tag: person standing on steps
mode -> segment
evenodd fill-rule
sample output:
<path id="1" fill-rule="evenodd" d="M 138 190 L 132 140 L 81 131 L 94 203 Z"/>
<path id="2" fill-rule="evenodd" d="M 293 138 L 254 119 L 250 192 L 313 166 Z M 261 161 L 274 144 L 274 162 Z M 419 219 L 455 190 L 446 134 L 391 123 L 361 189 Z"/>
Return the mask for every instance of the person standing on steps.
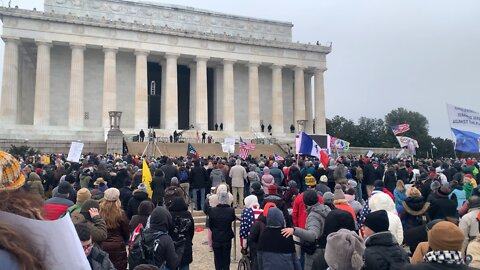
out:
<path id="1" fill-rule="evenodd" d="M 206 141 L 206 134 L 207 134 L 204 130 L 202 133 L 202 143 L 205 143 Z"/>
<path id="2" fill-rule="evenodd" d="M 219 126 L 221 131 L 223 131 L 223 122 L 219 124 L 221 125 Z"/>
<path id="3" fill-rule="evenodd" d="M 218 127 L 219 127 L 218 123 L 215 123 L 215 130 L 218 131 Z"/>
<path id="4" fill-rule="evenodd" d="M 260 127 L 261 127 L 261 132 L 263 133 L 265 129 L 265 125 L 262 123 Z"/>
<path id="5" fill-rule="evenodd" d="M 144 142 L 145 134 L 145 133 L 142 128 L 139 133 L 139 140 L 140 142 Z"/>
<path id="6" fill-rule="evenodd" d="M 267 128 L 269 133 L 271 133 L 272 129 L 272 127 L 270 123 Z"/>

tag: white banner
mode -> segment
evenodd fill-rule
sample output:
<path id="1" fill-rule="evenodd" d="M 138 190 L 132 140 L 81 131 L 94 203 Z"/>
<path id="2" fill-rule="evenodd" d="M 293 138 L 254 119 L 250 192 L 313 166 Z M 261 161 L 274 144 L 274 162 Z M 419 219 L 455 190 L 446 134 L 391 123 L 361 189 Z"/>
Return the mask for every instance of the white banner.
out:
<path id="1" fill-rule="evenodd" d="M 79 142 L 72 142 L 71 145 L 67 158 L 67 161 L 75 162 L 79 162 L 80 157 L 84 146 L 84 144 Z"/>
<path id="2" fill-rule="evenodd" d="M 397 139 L 400 145 L 400 147 L 407 147 L 411 145 L 411 146 L 415 148 L 419 148 L 418 142 L 416 140 L 409 137 L 401 136 L 396 136 Z"/>
<path id="3" fill-rule="evenodd" d="M 225 153 L 229 153 L 233 154 L 235 150 L 235 145 L 233 145 L 224 143 L 220 145 L 222 145 L 222 151 Z"/>
<path id="4" fill-rule="evenodd" d="M 224 140 L 224 144 L 231 145 L 235 145 L 235 138 L 225 138 Z"/>
<path id="5" fill-rule="evenodd" d="M 452 128 L 464 131 L 469 131 L 477 133 L 480 133 L 480 113 L 472 110 L 451 105 L 447 103 L 447 108 L 450 126 Z"/>

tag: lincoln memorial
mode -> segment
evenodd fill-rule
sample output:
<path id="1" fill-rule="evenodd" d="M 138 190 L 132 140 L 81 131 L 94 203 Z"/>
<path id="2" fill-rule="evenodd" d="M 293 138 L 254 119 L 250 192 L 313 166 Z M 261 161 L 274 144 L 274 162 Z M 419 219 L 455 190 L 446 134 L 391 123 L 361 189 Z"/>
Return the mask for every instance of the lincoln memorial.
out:
<path id="1" fill-rule="evenodd" d="M 122 111 L 121 128 L 126 135 L 138 134 L 139 129 L 155 128 L 158 136 L 166 136 L 175 130 L 213 131 L 216 125 L 223 124 L 223 134 L 227 135 L 260 132 L 261 123 L 266 127 L 271 124 L 273 136 L 288 136 L 291 126 L 312 133 L 315 121 L 315 134 L 325 134 L 324 73 L 326 69 L 326 57 L 332 47 L 323 45 L 314 40 L 311 45 L 292 41 L 292 23 L 231 15 L 188 7 L 121 0 L 45 0 L 44 11 L 21 9 L 17 7 L 0 8 L 3 30 L 2 38 L 5 45 L 0 103 L 0 139 L 64 140 L 104 141 L 106 132 L 110 127 L 108 111 Z"/>

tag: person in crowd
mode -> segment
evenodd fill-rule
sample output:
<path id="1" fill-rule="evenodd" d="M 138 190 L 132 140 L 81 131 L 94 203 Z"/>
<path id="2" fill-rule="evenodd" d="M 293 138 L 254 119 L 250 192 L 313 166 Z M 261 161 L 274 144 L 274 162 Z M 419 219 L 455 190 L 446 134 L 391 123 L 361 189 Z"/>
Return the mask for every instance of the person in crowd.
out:
<path id="1" fill-rule="evenodd" d="M 155 206 L 161 206 L 164 204 L 164 200 L 166 185 L 164 174 L 162 170 L 160 169 L 155 169 L 155 171 L 154 176 L 150 185 L 153 192 L 152 195 L 152 201 Z"/>
<path id="2" fill-rule="evenodd" d="M 282 197 L 285 202 L 286 207 L 287 209 L 291 209 L 293 207 L 293 203 L 296 197 L 298 196 L 299 192 L 298 187 L 297 189 L 297 184 L 295 181 L 291 180 L 288 183 L 287 189 L 286 190 Z"/>
<path id="3" fill-rule="evenodd" d="M 211 207 L 208 211 L 209 221 L 209 225 L 212 232 L 212 238 L 213 242 L 212 244 L 214 255 L 215 270 L 226 270 L 230 269 L 230 265 L 231 241 L 234 236 L 234 233 L 232 229 L 232 222 L 236 221 L 235 211 L 229 204 L 229 193 L 222 191 L 216 193 L 218 201 L 218 205 L 215 207 Z"/>
<path id="4" fill-rule="evenodd" d="M 147 222 L 147 221 L 149 217 L 153 210 L 154 210 L 155 206 L 152 202 L 148 200 L 144 200 L 139 205 L 137 214 L 132 217 L 129 222 L 130 232 L 131 234 L 139 224 L 142 224 L 145 229 Z"/>
<path id="5" fill-rule="evenodd" d="M 456 201 L 457 207 L 457 212 L 462 207 L 464 203 L 467 199 L 467 194 L 465 190 L 464 189 L 463 181 L 461 182 L 455 181 L 457 180 L 453 180 L 450 182 L 451 192 L 448 197 L 452 200 Z"/>
<path id="6" fill-rule="evenodd" d="M 90 228 L 84 223 L 80 223 L 75 225 L 75 229 L 77 233 L 88 261 L 92 270 L 114 270 L 116 269 L 111 261 L 110 261 L 108 253 L 102 250 L 96 245 L 95 245 L 90 232 Z"/>
<path id="7" fill-rule="evenodd" d="M 435 225 L 440 222 L 446 220 L 439 219 L 430 221 L 426 226 L 421 226 L 413 228 L 406 232 L 405 237 L 406 241 L 404 242 L 409 245 L 412 256 L 409 263 L 414 264 L 422 263 L 424 262 L 423 258 L 425 254 L 429 251 L 428 242 L 428 233 L 433 227 Z"/>
<path id="8" fill-rule="evenodd" d="M 241 159 L 237 159 L 235 163 L 236 165 L 231 168 L 229 173 L 229 177 L 231 177 L 232 181 L 232 187 L 233 203 L 235 208 L 243 208 L 244 191 L 245 181 L 247 178 L 247 174 L 246 169 L 242 166 L 241 165 Z"/>
<path id="9" fill-rule="evenodd" d="M 268 195 L 264 197 L 262 204 L 264 205 L 269 202 L 273 202 L 276 206 L 278 208 L 284 213 L 284 217 L 286 221 L 287 226 L 290 227 L 292 226 L 292 221 L 288 211 L 288 209 L 285 202 L 282 197 L 278 193 L 279 187 L 278 187 L 274 184 L 273 184 L 269 186 Z"/>
<path id="10" fill-rule="evenodd" d="M 193 195 L 194 207 L 195 210 L 203 210 L 205 202 L 205 189 L 207 185 L 208 179 L 208 175 L 206 169 L 201 165 L 199 160 L 194 160 L 194 166 L 191 170 L 190 175 L 191 183 L 191 187 Z M 198 192 L 200 192 L 200 199 L 198 196 Z"/>
<path id="11" fill-rule="evenodd" d="M 53 198 L 49 199 L 45 202 L 45 210 L 46 214 L 45 219 L 50 220 L 55 220 L 63 216 L 67 212 L 68 208 L 72 206 L 74 203 L 68 199 L 71 187 L 70 183 L 64 181 L 59 183 L 57 194 Z"/>
<path id="12" fill-rule="evenodd" d="M 263 200 L 265 196 L 265 193 L 260 182 L 253 182 L 250 187 L 251 189 L 250 193 L 251 195 L 255 195 L 257 198 L 258 203 L 261 205 L 263 204 Z"/>
<path id="13" fill-rule="evenodd" d="M 463 243 L 463 251 L 467 248 L 468 243 L 480 235 L 479 229 L 480 229 L 479 222 L 480 224 L 480 198 L 477 196 L 473 196 L 468 201 L 469 205 L 469 209 L 467 214 L 466 214 L 460 219 L 459 226 L 465 237 Z"/>
<path id="14" fill-rule="evenodd" d="M 91 184 L 92 178 L 92 172 L 90 167 L 87 167 L 82 169 L 82 172 L 79 178 L 80 178 L 80 187 L 83 188 L 89 188 Z"/>
<path id="15" fill-rule="evenodd" d="M 371 212 L 379 211 L 380 210 L 384 210 L 387 212 L 389 221 L 389 226 L 388 230 L 392 233 L 399 244 L 402 244 L 404 236 L 403 233 L 403 229 L 401 221 L 396 211 L 394 203 L 388 195 L 384 193 L 378 193 L 371 197 L 369 201 L 369 205 Z"/>
<path id="16" fill-rule="evenodd" d="M 363 208 L 362 204 L 359 201 L 355 200 L 356 196 L 356 192 L 354 188 L 348 188 L 346 192 L 345 193 L 345 198 L 354 211 L 355 215 L 358 217 L 359 214 Z"/>
<path id="17" fill-rule="evenodd" d="M 468 245 L 466 251 L 467 256 L 471 256 L 471 261 L 469 265 L 473 268 L 478 269 L 480 269 L 480 235 L 478 235 L 478 236 L 471 240 Z M 476 218 L 480 221 L 480 216 Z"/>
<path id="18" fill-rule="evenodd" d="M 77 194 L 76 203 L 70 207 L 68 209 L 69 214 L 72 215 L 75 213 L 80 212 L 81 210 L 82 205 L 88 200 L 91 199 L 91 194 L 89 190 L 85 188 L 81 188 L 83 189 L 78 190 Z"/>
<path id="19" fill-rule="evenodd" d="M 446 221 L 440 221 L 432 227 L 432 229 L 428 231 L 428 248 L 426 253 L 423 257 L 423 263 L 417 264 L 406 265 L 404 269 L 408 270 L 421 269 L 433 269 L 437 270 L 450 269 L 474 269 L 466 266 L 462 250 L 464 236 L 461 230 L 453 223 Z"/>
<path id="20" fill-rule="evenodd" d="M 398 185 L 397 177 L 395 169 L 392 165 L 389 165 L 385 173 L 384 178 L 385 187 L 392 193 L 394 193 L 394 192 L 396 185 Z M 402 182 L 404 181 L 402 180 L 401 180 Z"/>
<path id="21" fill-rule="evenodd" d="M 430 196 L 428 199 L 430 206 L 428 210 L 428 214 L 431 220 L 438 219 L 444 219 L 448 217 L 457 217 L 457 203 L 449 198 L 448 197 L 451 191 L 451 189 L 447 186 L 442 186 L 432 194 Z M 439 182 L 435 181 L 431 184 Z"/>
<path id="22" fill-rule="evenodd" d="M 94 185 L 94 188 L 91 192 L 93 199 L 97 200 L 101 200 L 103 198 L 104 194 L 104 192 L 108 189 L 108 185 L 106 181 L 102 178 L 100 177 L 96 179 L 93 185 Z"/>
<path id="23" fill-rule="evenodd" d="M 258 247 L 258 261 L 259 269 L 268 270 L 284 269 L 289 270 L 301 270 L 300 265 L 295 254 L 295 245 L 292 237 L 286 238 L 282 236 L 282 229 L 285 228 L 285 222 L 283 214 L 278 208 L 274 207 L 269 209 L 266 219 L 266 226 L 259 240 Z"/>
<path id="24" fill-rule="evenodd" d="M 171 181 L 171 185 L 165 189 L 165 193 L 164 202 L 165 206 L 168 208 L 174 198 L 179 197 L 184 198 L 184 199 L 188 206 L 190 197 L 188 195 L 188 191 L 186 191 L 181 187 L 177 178 L 178 177 L 172 177 Z"/>
<path id="25" fill-rule="evenodd" d="M 194 234 L 194 221 L 192 215 L 188 210 L 188 207 L 185 201 L 182 197 L 175 197 L 172 201 L 167 210 L 170 212 L 174 225 L 172 230 L 171 228 L 169 233 L 175 243 L 184 239 L 184 249 L 180 263 L 177 270 L 188 270 L 190 265 L 193 261 L 193 252 L 192 250 Z"/>
<path id="26" fill-rule="evenodd" d="M 125 213 L 121 207 L 121 204 L 119 199 L 120 193 L 118 189 L 114 188 L 110 188 L 105 191 L 104 198 L 100 203 L 100 214 L 105 220 L 107 227 L 107 239 L 102 242 L 102 249 L 108 253 L 111 260 L 117 270 L 123 270 L 127 268 L 127 254 L 125 244 L 129 237 L 130 232 L 129 225 L 129 221 Z"/>
<path id="27" fill-rule="evenodd" d="M 277 186 L 281 186 L 284 185 L 283 182 L 285 176 L 284 175 L 281 169 L 279 169 L 279 165 L 277 161 L 272 164 L 272 168 L 270 170 L 270 174 L 274 177 L 274 181 Z"/>
<path id="28" fill-rule="evenodd" d="M 426 201 L 420 192 L 416 187 L 412 187 L 406 191 L 407 198 L 402 202 L 402 205 L 404 210 L 400 216 L 403 225 L 404 231 L 406 231 L 414 227 L 426 225 L 429 220 L 427 213 L 430 203 Z"/>
<path id="29" fill-rule="evenodd" d="M 365 251 L 365 248 L 363 240 L 359 235 L 352 231 L 347 229 L 341 229 L 336 232 L 329 234 L 327 238 L 327 242 L 325 250 L 325 260 L 328 265 L 330 270 L 361 270 L 363 265 L 363 260 L 362 258 Z M 338 254 L 341 250 L 342 254 Z"/>
<path id="30" fill-rule="evenodd" d="M 150 200 L 148 197 L 147 188 L 144 183 L 140 183 L 137 188 L 137 189 L 133 191 L 133 195 L 130 199 L 127 206 L 127 210 L 126 212 L 128 219 L 130 219 L 135 215 L 137 214 L 138 208 L 141 202 L 146 200 Z"/>
<path id="31" fill-rule="evenodd" d="M 39 196 L 43 199 L 44 197 L 44 189 L 41 178 L 40 177 L 37 173 L 33 172 L 28 176 L 28 182 L 27 182 L 29 189 L 30 192 Z"/>
<path id="32" fill-rule="evenodd" d="M 144 130 L 142 128 L 139 133 L 139 140 L 140 142 L 144 142 L 145 134 Z"/>
<path id="33" fill-rule="evenodd" d="M 389 230 L 389 217 L 386 210 L 380 210 L 369 213 L 365 218 L 364 227 L 365 246 L 366 246 L 364 257 L 365 257 L 365 269 L 380 270 L 402 269 L 409 261 L 409 257 L 393 236 Z"/>
<path id="34" fill-rule="evenodd" d="M 270 169 L 267 167 L 266 166 L 263 170 L 263 175 L 261 179 L 261 182 L 265 193 L 268 194 L 268 188 L 269 186 L 274 184 L 275 183 L 274 178 L 270 173 Z"/>
<path id="35" fill-rule="evenodd" d="M 177 172 L 178 174 L 177 167 L 173 164 L 173 160 L 170 158 L 169 157 L 166 161 L 166 164 L 160 167 L 160 168 L 164 173 L 165 180 L 166 184 L 166 186 L 170 186 L 171 178 L 173 177 L 177 177 Z M 176 138 L 175 141 L 176 143 Z"/>
<path id="36" fill-rule="evenodd" d="M 323 196 L 324 193 L 327 192 L 331 192 L 331 190 L 328 186 L 327 184 L 328 182 L 328 177 L 325 175 L 321 175 L 319 179 L 318 184 L 316 187 L 316 192 Z"/>
<path id="37" fill-rule="evenodd" d="M 334 204 L 336 209 L 338 209 L 346 211 L 350 213 L 355 221 L 356 221 L 356 214 L 354 210 L 350 205 L 346 199 L 345 195 L 342 189 L 342 185 L 338 184 L 335 186 L 334 199 Z"/>
<path id="38" fill-rule="evenodd" d="M 217 162 L 215 161 L 213 164 L 214 167 L 211 173 L 210 174 L 211 187 L 216 187 L 220 184 L 226 181 L 225 176 L 222 169 L 218 166 Z"/>
<path id="39" fill-rule="evenodd" d="M 240 230 L 240 243 L 242 248 L 246 248 L 248 246 L 244 243 L 248 238 L 251 229 L 255 221 L 257 221 L 259 216 L 264 211 L 260 207 L 257 197 L 254 195 L 249 195 L 244 199 L 245 207 L 242 211 L 241 217 Z"/>
<path id="40" fill-rule="evenodd" d="M 403 202 L 406 198 L 407 197 L 406 192 L 406 190 L 404 182 L 400 180 L 398 180 L 396 184 L 396 187 L 393 192 L 396 210 L 398 214 L 402 214 L 403 212 Z"/>
<path id="41" fill-rule="evenodd" d="M 332 210 L 336 209 L 334 202 L 334 194 L 330 192 L 326 192 L 323 196 L 323 204 L 327 206 Z"/>
<path id="42" fill-rule="evenodd" d="M 307 208 L 307 215 L 305 229 L 298 227 L 286 228 L 281 231 L 285 238 L 293 235 L 297 236 L 311 246 L 310 249 L 314 252 L 307 252 L 305 258 L 304 269 L 309 270 L 314 269 L 313 265 L 321 260 L 323 255 L 324 250 L 317 247 L 317 243 L 324 231 L 325 221 L 326 217 L 330 211 L 330 208 L 324 205 L 319 203 L 319 199 L 317 193 L 313 190 L 308 190 L 303 193 L 302 199 L 304 204 Z"/>
<path id="43" fill-rule="evenodd" d="M 99 205 L 98 201 L 91 199 L 87 199 L 83 204 L 79 212 L 72 213 L 71 217 L 73 224 L 85 224 L 89 229 L 93 241 L 100 246 L 101 242 L 107 239 L 107 228 L 106 223 L 102 216 L 100 216 L 99 211 Z"/>

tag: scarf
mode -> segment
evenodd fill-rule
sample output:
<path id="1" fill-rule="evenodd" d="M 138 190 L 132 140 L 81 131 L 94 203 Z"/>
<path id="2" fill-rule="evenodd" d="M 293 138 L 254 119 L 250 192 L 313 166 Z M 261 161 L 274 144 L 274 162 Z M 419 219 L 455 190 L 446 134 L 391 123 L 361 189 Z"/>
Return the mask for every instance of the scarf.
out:
<path id="1" fill-rule="evenodd" d="M 431 251 L 424 255 L 424 261 L 428 263 L 433 263 L 450 264 L 454 264 L 458 265 L 465 264 L 460 251 Z"/>

